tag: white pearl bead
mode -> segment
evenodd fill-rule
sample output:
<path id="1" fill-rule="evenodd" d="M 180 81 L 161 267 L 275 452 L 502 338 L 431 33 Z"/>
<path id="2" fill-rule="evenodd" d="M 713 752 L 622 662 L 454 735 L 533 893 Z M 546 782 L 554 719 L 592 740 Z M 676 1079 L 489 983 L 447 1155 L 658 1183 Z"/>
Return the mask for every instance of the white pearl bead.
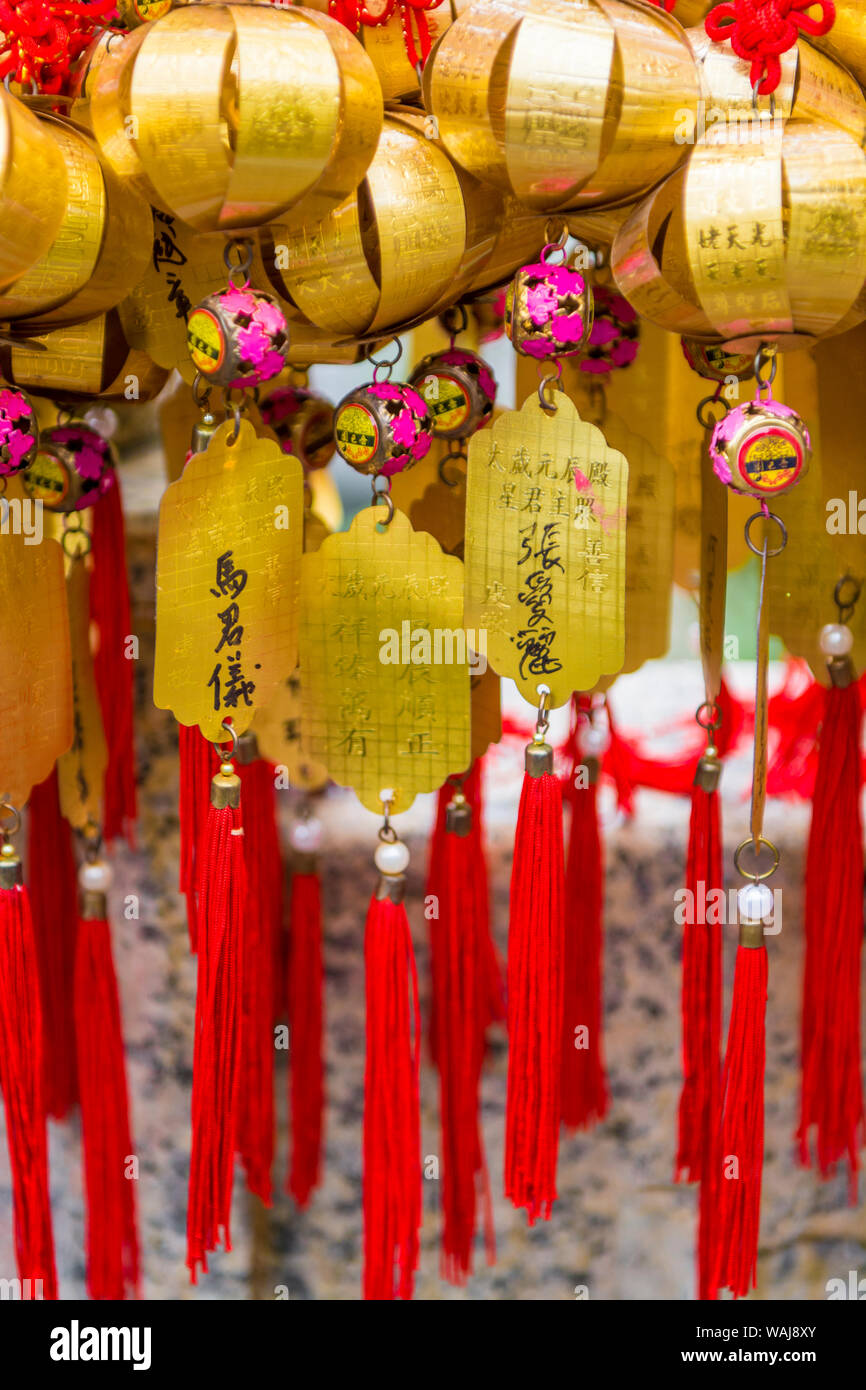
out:
<path id="1" fill-rule="evenodd" d="M 407 847 L 400 841 L 392 842 L 382 841 L 378 846 L 374 855 L 374 861 L 376 866 L 382 874 L 391 876 L 403 873 L 409 864 L 410 855 Z"/>
<path id="2" fill-rule="evenodd" d="M 594 724 L 582 729 L 580 736 L 582 750 L 586 755 L 600 757 L 609 749 L 611 741 L 609 730 L 605 724 Z"/>
<path id="3" fill-rule="evenodd" d="M 306 819 L 297 821 L 290 829 L 290 842 L 293 848 L 300 853 L 316 853 L 320 848 L 322 837 L 322 825 L 316 818 L 311 817 Z"/>
<path id="4" fill-rule="evenodd" d="M 118 426 L 118 419 L 116 413 L 107 406 L 92 406 L 85 413 L 83 417 L 84 421 L 92 430 L 100 435 L 106 440 L 110 440 L 116 433 Z"/>
<path id="5" fill-rule="evenodd" d="M 737 898 L 739 915 L 741 919 L 754 922 L 766 920 L 772 913 L 774 906 L 774 896 L 772 890 L 763 882 L 754 882 L 745 886 L 738 891 Z"/>
<path id="6" fill-rule="evenodd" d="M 112 880 L 112 873 L 107 863 L 100 861 L 92 863 L 85 863 L 81 865 L 78 874 L 79 885 L 83 890 L 103 893 L 107 892 Z"/>
<path id="7" fill-rule="evenodd" d="M 846 656 L 852 651 L 854 639 L 850 628 L 843 624 L 827 624 L 821 630 L 819 637 L 819 644 L 823 653 L 829 657 Z"/>

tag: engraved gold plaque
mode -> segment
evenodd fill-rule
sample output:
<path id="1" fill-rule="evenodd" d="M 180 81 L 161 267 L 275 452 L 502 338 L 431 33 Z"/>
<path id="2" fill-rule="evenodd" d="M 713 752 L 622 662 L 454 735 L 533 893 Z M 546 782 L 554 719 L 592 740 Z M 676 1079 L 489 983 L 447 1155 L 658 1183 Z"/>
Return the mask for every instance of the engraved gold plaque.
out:
<path id="1" fill-rule="evenodd" d="M 392 811 L 406 810 L 418 793 L 435 790 L 452 774 L 464 771 L 470 763 L 470 673 L 463 632 L 463 568 L 458 559 L 446 556 L 433 538 L 412 528 L 405 515 L 396 511 L 390 524 L 380 531 L 385 509 L 369 507 L 357 515 L 349 531 L 329 537 L 315 554 L 305 555 L 302 563 L 300 649 L 303 741 L 313 757 L 322 762 L 335 782 L 353 787 L 364 806 L 378 813 L 382 812 L 381 790 L 393 791 Z"/>
<path id="2" fill-rule="evenodd" d="M 673 580 L 675 494 L 676 481 L 674 468 L 653 443 L 634 433 L 620 417 L 606 413 L 604 420 L 604 434 L 610 445 L 620 450 L 629 460 L 625 594 L 625 653 L 621 674 L 635 671 L 646 661 L 662 657 L 668 652 L 670 638 L 671 596 Z M 607 677 L 600 682 L 599 688 L 608 690 L 613 678 Z"/>
<path id="3" fill-rule="evenodd" d="M 257 712 L 254 727 L 260 754 L 278 767 L 285 767 L 291 786 L 308 791 L 321 789 L 328 781 L 327 768 L 311 757 L 302 736 L 301 717 L 302 700 L 300 674 L 296 672 L 280 684 L 266 706 Z"/>
<path id="4" fill-rule="evenodd" d="M 199 726 L 204 737 L 224 740 L 222 720 L 230 720 L 239 735 L 250 727 L 255 710 L 265 704 L 297 665 L 297 585 L 303 541 L 303 486 L 301 465 L 269 439 L 258 439 L 251 424 L 242 419 L 235 443 L 228 443 L 234 428 L 230 421 L 219 428 L 206 452 L 192 457 L 181 478 L 167 489 L 160 506 L 157 567 L 157 624 L 154 695 L 157 707 L 171 709 L 180 723 Z"/>
<path id="5" fill-rule="evenodd" d="M 95 827 L 101 825 L 105 774 L 108 762 L 108 753 L 94 671 L 90 641 L 89 594 L 90 577 L 85 561 L 78 559 L 68 563 L 67 592 L 71 655 L 73 717 L 73 735 L 71 745 L 57 762 L 60 811 L 74 828 L 82 830 L 89 825 Z"/>
<path id="6" fill-rule="evenodd" d="M 580 417 L 572 401 L 562 392 L 555 392 L 556 414 L 543 410 L 536 391 L 516 412 L 506 412 L 490 429 L 477 432 L 469 446 L 465 557 L 467 626 L 486 630 L 489 662 L 500 675 L 513 677 L 526 698 L 536 704 L 539 683 L 551 687 L 550 707 L 566 704 L 574 690 L 590 690 L 602 675 L 619 672 L 624 659 L 625 556 L 628 465 L 623 454 L 609 448 L 600 430 Z"/>
<path id="7" fill-rule="evenodd" d="M 12 532 L 0 536 L 0 652 L 0 714 L 4 735 L 0 742 L 0 795 L 20 809 L 29 796 L 32 787 L 48 776 L 58 757 L 69 747 L 73 735 L 70 641 L 61 546 L 47 537 L 39 545 L 27 544 L 28 536 Z M 9 479 L 6 494 L 11 506 L 23 504 L 22 490 L 16 479 Z"/>

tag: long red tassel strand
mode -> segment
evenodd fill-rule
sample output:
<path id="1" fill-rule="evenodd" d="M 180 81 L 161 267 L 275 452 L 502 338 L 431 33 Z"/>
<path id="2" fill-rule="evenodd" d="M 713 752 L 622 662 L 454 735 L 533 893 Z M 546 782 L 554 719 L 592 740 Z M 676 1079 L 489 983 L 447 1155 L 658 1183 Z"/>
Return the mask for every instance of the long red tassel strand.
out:
<path id="1" fill-rule="evenodd" d="M 244 812 L 244 838 L 247 890 L 244 941 L 241 1078 L 239 1090 L 237 1148 L 243 1164 L 248 1188 L 266 1205 L 271 1205 L 271 1171 L 273 1162 L 275 1131 L 274 1092 L 273 971 L 276 933 L 280 930 L 283 904 L 282 870 L 277 823 L 272 765 L 258 757 L 253 734 L 245 735 L 239 740 L 238 763 Z"/>
<path id="2" fill-rule="evenodd" d="M 564 943 L 562 794 L 559 780 L 553 773 L 552 751 L 543 740 L 547 720 L 541 711 L 535 739 L 526 749 L 525 772 L 516 831 L 511 887 L 508 957 L 508 1017 L 509 1051 L 506 1121 L 505 1194 L 517 1208 L 525 1208 L 531 1225 L 539 1217 L 548 1219 L 556 1196 L 556 1173 L 560 1120 L 560 1095 L 562 1048 Z"/>
<path id="3" fill-rule="evenodd" d="M 211 783 L 211 800 L 200 855 L 198 931 L 198 966 L 192 1094 L 192 1132 L 187 1221 L 187 1263 L 193 1284 L 197 1282 L 198 1268 L 207 1269 L 206 1255 L 222 1242 L 230 1249 L 230 1213 L 236 1140 L 243 1009 L 243 965 L 246 901 L 246 874 L 240 802 L 240 782 L 230 763 L 223 763 Z"/>
<path id="4" fill-rule="evenodd" d="M 764 1137 L 765 1044 L 768 964 L 761 922 L 740 921 L 740 944 L 737 952 L 732 1005 L 722 1083 L 722 1115 L 714 1190 L 716 1209 L 712 1225 L 712 1277 L 709 1281 L 709 1296 L 714 1298 L 719 1290 L 727 1287 L 735 1297 L 745 1297 L 756 1282 Z"/>
<path id="5" fill-rule="evenodd" d="M 7 1139 L 12 1180 L 17 1270 L 24 1298 L 57 1299 L 57 1289 L 49 1191 L 46 1125 L 43 1077 L 43 1031 L 35 937 L 27 889 L 22 885 L 21 862 L 10 843 L 4 841 L 0 854 L 0 1000 L 0 1087 L 5 1105 Z"/>
<path id="6" fill-rule="evenodd" d="M 564 785 L 564 798 L 572 808 L 565 872 L 565 925 L 561 1100 L 562 1123 L 570 1130 L 586 1129 L 605 1117 L 610 1105 L 603 1050 L 603 856 L 598 814 L 598 780 L 600 768 L 598 757 L 582 747 L 578 710 L 589 710 L 576 699 L 570 774 Z"/>
<path id="7" fill-rule="evenodd" d="M 724 888 L 718 785 L 720 765 L 714 749 L 700 760 L 692 791 L 685 885 L 693 919 L 684 923 L 681 1002 L 683 1083 L 679 1102 L 676 1180 L 698 1181 L 704 1174 L 707 1155 L 717 1129 L 721 1074 L 722 1018 L 722 919 L 725 913 L 713 910 L 714 898 L 707 907 L 709 895 Z"/>
<path id="8" fill-rule="evenodd" d="M 44 1040 L 44 1092 L 47 1115 L 59 1120 L 65 1118 L 78 1100 L 72 981 L 74 971 L 77 925 L 77 878 L 71 828 L 60 811 L 56 770 L 42 783 L 33 788 L 29 801 L 29 875 L 32 886 L 30 898 L 39 969 Z"/>
<path id="9" fill-rule="evenodd" d="M 198 918 L 198 856 L 208 812 L 210 784 L 215 768 L 212 746 L 202 736 L 197 726 L 179 725 L 179 793 L 180 849 L 179 888 L 186 898 L 187 918 L 191 951 L 197 950 Z"/>
<path id="10" fill-rule="evenodd" d="M 810 1136 L 814 1127 L 817 1164 L 823 1178 L 832 1174 L 840 1160 L 848 1160 L 852 1201 L 856 1199 L 859 1150 L 864 1138 L 864 1115 L 860 1041 L 861 955 L 864 924 L 863 901 L 864 859 L 860 802 L 861 789 L 860 734 L 862 718 L 861 693 L 851 671 L 848 685 L 831 687 L 826 694 L 806 867 L 805 908 L 806 949 L 803 986 L 801 1107 L 798 1134 L 801 1163 L 810 1165 Z"/>
<path id="11" fill-rule="evenodd" d="M 306 1207 L 319 1184 L 323 1143 L 325 1097 L 323 1053 L 323 973 L 321 889 L 314 853 L 298 854 L 291 880 L 288 979 L 290 1050 L 291 1159 L 287 1188 L 300 1208 Z"/>
<path id="12" fill-rule="evenodd" d="M 74 1005 L 81 1108 L 86 1200 L 87 1287 L 91 1299 L 120 1300 L 138 1295 L 140 1278 L 135 1186 L 136 1174 L 129 1169 L 135 1156 L 132 1142 L 120 1007 L 105 897 L 109 876 L 107 866 L 93 861 L 81 869 L 82 903 L 78 927 L 74 979 Z"/>
<path id="13" fill-rule="evenodd" d="M 431 925 L 432 992 L 431 1033 L 440 1080 L 440 1107 L 442 1142 L 442 1206 L 441 1277 L 461 1286 L 472 1272 L 479 1195 L 483 1204 L 487 1264 L 495 1262 L 495 1241 L 489 1183 L 479 1119 L 479 1089 L 488 1025 L 505 1013 L 502 980 L 490 932 L 487 876 L 481 825 L 480 765 L 476 762 L 461 783 L 447 784 L 440 790 L 425 899 L 435 907 Z"/>
<path id="14" fill-rule="evenodd" d="M 418 984 L 411 934 L 402 898 L 408 853 L 400 841 L 384 841 L 375 853 L 381 881 L 370 902 L 365 926 L 366 1022 L 363 1207 L 364 1211 L 364 1298 L 370 1300 L 411 1299 L 418 1261 L 422 1178 L 420 1145 Z"/>
<path id="15" fill-rule="evenodd" d="M 93 568 L 90 586 L 90 618 L 98 636 L 93 665 L 108 750 L 108 762 L 104 783 L 103 837 L 107 843 L 124 836 L 132 847 L 137 811 L 135 754 L 133 717 L 134 703 L 134 661 L 127 655 L 126 644 L 132 633 L 122 501 L 119 479 L 115 473 L 113 485 L 94 508 L 91 539 Z"/>

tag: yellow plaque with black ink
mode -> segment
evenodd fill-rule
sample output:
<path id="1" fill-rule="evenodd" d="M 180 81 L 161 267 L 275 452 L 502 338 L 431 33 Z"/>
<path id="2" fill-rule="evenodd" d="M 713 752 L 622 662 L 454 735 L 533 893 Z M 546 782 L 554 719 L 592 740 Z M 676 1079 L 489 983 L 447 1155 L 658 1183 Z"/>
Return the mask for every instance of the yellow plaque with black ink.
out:
<path id="1" fill-rule="evenodd" d="M 609 448 L 599 428 L 582 419 L 565 392 L 554 393 L 555 414 L 545 410 L 534 392 L 519 411 L 507 412 L 489 429 L 476 432 L 469 445 L 465 556 L 466 574 L 466 625 L 485 631 L 489 661 L 499 675 L 513 677 L 525 698 L 536 704 L 539 684 L 550 687 L 552 708 L 566 703 L 574 690 L 590 690 L 602 676 L 616 673 L 623 664 L 628 463 L 622 453 Z"/>
<path id="2" fill-rule="evenodd" d="M 218 429 L 206 451 L 191 457 L 180 479 L 167 489 L 160 507 L 157 566 L 157 618 L 154 695 L 157 707 L 171 709 L 180 723 L 199 726 L 204 737 L 224 740 L 223 721 L 229 721 L 239 734 L 249 728 L 256 710 L 264 705 L 297 665 L 297 587 L 303 543 L 303 481 L 301 464 L 271 440 L 258 438 L 252 425 L 243 419 L 233 440 L 234 424 L 228 421 Z"/>

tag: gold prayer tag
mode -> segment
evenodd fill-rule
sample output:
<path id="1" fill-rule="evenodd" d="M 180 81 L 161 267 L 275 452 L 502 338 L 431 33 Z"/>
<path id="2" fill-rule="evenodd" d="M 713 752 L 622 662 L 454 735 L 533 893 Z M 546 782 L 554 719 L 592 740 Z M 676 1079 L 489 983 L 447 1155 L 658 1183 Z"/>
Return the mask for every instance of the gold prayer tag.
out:
<path id="1" fill-rule="evenodd" d="M 621 674 L 635 671 L 646 661 L 662 657 L 667 653 L 670 639 L 671 591 L 673 580 L 675 473 L 671 463 L 646 439 L 634 433 L 618 415 L 605 414 L 603 431 L 611 446 L 618 448 L 629 460 L 625 589 L 625 653 Z M 604 677 L 598 689 L 607 690 L 612 685 L 614 677 Z"/>
<path id="2" fill-rule="evenodd" d="M 60 811 L 73 827 L 80 830 L 101 824 L 105 775 L 108 759 L 100 702 L 95 679 L 90 641 L 89 594 L 90 577 L 85 561 L 77 558 L 68 565 L 67 590 L 71 652 L 73 719 L 73 735 L 71 745 L 57 762 Z"/>
<path id="3" fill-rule="evenodd" d="M 628 465 L 622 454 L 608 447 L 600 430 L 582 418 L 564 392 L 555 392 L 556 413 L 544 411 L 536 391 L 518 411 L 504 413 L 491 429 L 478 432 L 469 444 L 466 540 L 466 623 L 486 632 L 489 662 L 500 675 L 512 677 L 526 698 L 536 704 L 538 684 L 550 686 L 550 708 L 564 704 L 575 690 L 592 689 L 602 674 L 616 674 L 624 660 L 625 548 Z"/>
<path id="4" fill-rule="evenodd" d="M 0 741 L 0 795 L 20 809 L 29 796 L 33 786 L 46 778 L 60 755 L 69 747 L 73 736 L 70 643 L 62 554 L 59 544 L 45 536 L 39 545 L 21 528 L 0 536 L 0 652 L 0 719 L 4 733 Z M 33 509 L 17 479 L 8 479 L 6 496 L 12 517 L 16 508 Z"/>
<path id="5" fill-rule="evenodd" d="M 284 768 L 290 784 L 294 787 L 309 791 L 319 790 L 328 782 L 327 768 L 311 757 L 302 737 L 301 724 L 301 685 L 299 671 L 295 673 L 280 685 L 265 707 L 257 711 L 254 724 L 260 754 L 280 769 Z"/>
<path id="6" fill-rule="evenodd" d="M 409 511 L 410 520 L 415 529 L 424 531 L 433 536 L 447 554 L 456 556 L 462 560 L 464 547 L 466 492 L 466 475 L 462 468 L 449 460 L 444 463 L 443 473 L 427 486 L 422 496 L 413 503 Z"/>
<path id="7" fill-rule="evenodd" d="M 156 707 L 171 709 L 180 723 L 199 726 L 205 738 L 224 741 L 223 720 L 229 720 L 239 735 L 250 727 L 255 710 L 264 705 L 297 665 L 297 587 L 303 540 L 303 485 L 301 464 L 272 441 L 258 438 L 250 422 L 241 419 L 236 440 L 230 443 L 235 424 L 226 421 L 217 431 L 206 452 L 192 456 L 181 478 L 167 489 L 160 506 L 157 566 L 157 617 L 154 696 Z"/>
<path id="8" fill-rule="evenodd" d="M 463 567 L 456 558 L 445 556 L 433 537 L 413 530 L 407 518 L 396 510 L 389 525 L 379 529 L 387 513 L 383 507 L 370 507 L 356 516 L 349 531 L 330 536 L 316 553 L 305 555 L 302 563 L 300 652 L 303 742 L 314 758 L 324 763 L 334 781 L 354 788 L 363 805 L 377 813 L 382 812 L 381 790 L 393 790 L 392 812 L 406 810 L 418 793 L 436 790 L 449 775 L 465 771 L 470 761 L 470 634 L 463 630 Z"/>
<path id="9" fill-rule="evenodd" d="M 484 755 L 491 745 L 499 742 L 502 736 L 501 691 L 501 679 L 489 666 L 481 673 L 473 676 L 471 682 L 471 756 L 473 762 Z"/>

